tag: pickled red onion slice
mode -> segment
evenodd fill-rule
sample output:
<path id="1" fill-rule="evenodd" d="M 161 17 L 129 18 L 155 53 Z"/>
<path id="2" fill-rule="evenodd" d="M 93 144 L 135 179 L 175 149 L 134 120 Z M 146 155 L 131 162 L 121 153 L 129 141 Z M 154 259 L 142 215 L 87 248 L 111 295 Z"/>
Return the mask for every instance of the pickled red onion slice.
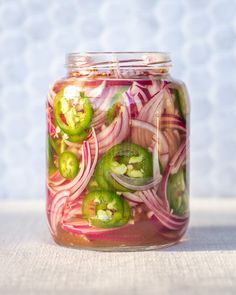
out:
<path id="1" fill-rule="evenodd" d="M 99 149 L 99 154 L 101 154 L 105 152 L 109 149 L 114 145 L 122 142 L 128 135 L 130 130 L 129 121 L 129 115 L 128 111 L 126 107 L 122 106 L 120 109 L 119 115 L 115 118 L 111 124 L 100 132 L 97 136 L 98 143 Z M 94 138 L 90 138 L 89 141 L 92 151 L 93 149 L 94 152 L 95 148 Z"/>
<path id="2" fill-rule="evenodd" d="M 154 178 L 150 178 L 146 180 L 142 178 L 141 180 L 136 178 L 131 178 L 124 175 L 118 175 L 114 173 L 110 173 L 114 180 L 115 180 L 120 184 L 128 189 L 137 191 L 150 189 L 151 188 L 155 186 L 159 183 L 160 183 L 162 177 L 159 175 Z M 142 183 L 139 182 L 142 181 Z M 143 183 L 144 182 L 146 183 Z"/>
<path id="3" fill-rule="evenodd" d="M 171 230 L 181 230 L 186 223 L 187 218 L 188 220 L 188 216 L 181 217 L 177 216 L 175 216 L 162 208 L 158 201 L 157 202 L 158 197 L 154 190 L 148 190 L 146 191 L 139 192 L 140 197 L 146 205 L 154 214 L 154 215 L 161 224 Z"/>
<path id="4" fill-rule="evenodd" d="M 83 175 L 79 182 L 77 183 L 75 187 L 74 186 L 72 191 L 71 189 L 72 194 L 70 197 L 70 202 L 71 202 L 80 197 L 81 194 L 84 190 L 89 182 L 91 178 L 94 173 L 95 168 L 97 163 L 99 153 L 99 149 L 97 137 L 95 132 L 94 130 L 92 131 L 95 144 L 95 154 L 92 164 L 91 161 L 91 152 L 90 147 L 88 142 L 85 143 L 88 145 L 88 163 Z"/>
<path id="5" fill-rule="evenodd" d="M 58 223 L 62 220 L 63 216 L 63 213 L 66 201 L 70 194 L 70 192 L 68 191 L 60 191 L 55 195 L 53 199 L 49 211 L 50 209 L 50 225 L 52 233 L 56 234 Z"/>

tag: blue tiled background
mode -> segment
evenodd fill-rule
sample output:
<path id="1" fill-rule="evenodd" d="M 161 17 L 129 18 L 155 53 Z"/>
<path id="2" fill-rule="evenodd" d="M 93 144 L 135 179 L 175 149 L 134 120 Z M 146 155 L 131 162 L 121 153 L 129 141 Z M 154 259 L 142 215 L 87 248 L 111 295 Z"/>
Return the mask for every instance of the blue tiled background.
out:
<path id="1" fill-rule="evenodd" d="M 46 0 L 0 0 L 0 149 L 0 198 L 44 198 L 44 104 L 48 84 L 65 73 L 63 66 L 65 53 L 77 51 L 142 50 L 158 50 L 171 52 L 174 66 L 172 70 L 173 75 L 185 81 L 191 95 L 192 109 L 191 142 L 191 190 L 193 196 L 236 197 L 236 118 L 236 20 L 235 16 L 236 0 L 85 0 Z"/>

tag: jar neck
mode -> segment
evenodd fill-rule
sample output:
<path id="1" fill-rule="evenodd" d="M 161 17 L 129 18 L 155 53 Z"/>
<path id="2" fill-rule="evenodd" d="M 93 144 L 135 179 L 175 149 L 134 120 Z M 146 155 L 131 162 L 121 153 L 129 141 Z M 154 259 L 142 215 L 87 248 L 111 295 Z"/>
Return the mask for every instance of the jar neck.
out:
<path id="1" fill-rule="evenodd" d="M 99 53 L 95 52 L 90 52 L 86 53 L 76 53 L 68 54 L 66 62 L 66 67 L 68 71 L 68 75 L 72 76 L 96 78 L 127 78 L 131 77 L 135 78 L 149 76 L 160 76 L 167 75 L 171 66 L 171 60 L 169 54 L 162 52 L 103 52 Z"/>

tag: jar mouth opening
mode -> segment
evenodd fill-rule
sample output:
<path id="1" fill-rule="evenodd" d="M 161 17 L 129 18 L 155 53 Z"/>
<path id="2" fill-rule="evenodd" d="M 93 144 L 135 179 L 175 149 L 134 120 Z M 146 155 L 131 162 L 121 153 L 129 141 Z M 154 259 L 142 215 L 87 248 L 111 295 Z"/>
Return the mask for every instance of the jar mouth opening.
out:
<path id="1" fill-rule="evenodd" d="M 109 69 L 114 69 L 118 68 L 122 70 L 123 69 L 138 69 L 142 70 L 159 69 L 165 69 L 167 72 L 171 65 L 171 60 L 169 52 L 157 52 L 151 51 L 147 52 L 143 51 L 132 51 L 126 52 L 112 51 L 110 52 L 87 52 L 69 53 L 66 58 L 66 66 L 71 73 L 71 71 L 84 70 Z"/>

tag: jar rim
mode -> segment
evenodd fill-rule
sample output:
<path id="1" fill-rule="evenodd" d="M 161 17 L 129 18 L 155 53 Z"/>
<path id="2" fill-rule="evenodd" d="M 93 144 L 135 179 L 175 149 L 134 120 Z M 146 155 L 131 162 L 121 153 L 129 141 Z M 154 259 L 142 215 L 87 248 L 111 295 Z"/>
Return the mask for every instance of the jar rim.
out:
<path id="1" fill-rule="evenodd" d="M 117 51 L 105 51 L 103 52 L 79 52 L 71 53 L 67 54 L 66 59 L 66 67 L 71 71 L 81 69 L 91 70 L 94 69 L 111 69 L 119 67 L 121 69 L 131 69 L 129 68 L 138 69 L 161 69 L 163 68 L 167 70 L 171 65 L 171 60 L 169 52 L 153 51 L 129 51 L 125 52 Z"/>

